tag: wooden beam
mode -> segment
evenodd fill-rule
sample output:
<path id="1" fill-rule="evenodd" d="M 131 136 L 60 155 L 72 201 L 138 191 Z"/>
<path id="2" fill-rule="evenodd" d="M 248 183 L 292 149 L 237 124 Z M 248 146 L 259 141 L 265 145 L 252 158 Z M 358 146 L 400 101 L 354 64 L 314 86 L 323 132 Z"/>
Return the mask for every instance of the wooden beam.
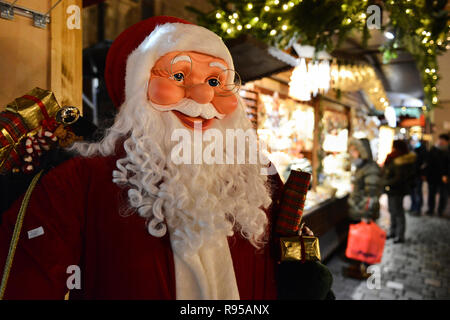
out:
<path id="1" fill-rule="evenodd" d="M 63 0 L 51 13 L 51 21 L 50 25 L 51 31 L 51 58 L 50 89 L 54 92 L 56 97 L 61 105 L 72 105 L 77 107 L 82 111 L 82 42 L 81 15 L 80 18 L 80 28 L 69 28 L 70 20 L 74 13 L 67 13 L 69 6 L 74 5 L 80 7 L 80 16 L 82 5 L 82 0 Z"/>
<path id="2" fill-rule="evenodd" d="M 323 115 L 320 106 L 320 101 L 321 97 L 319 96 L 312 99 L 312 103 L 314 110 L 314 129 L 313 140 L 312 161 L 313 177 L 311 185 L 314 191 L 318 185 L 318 169 L 320 164 L 319 153 L 321 147 L 320 145 L 320 135 L 321 133 L 319 129 L 321 120 Z"/>

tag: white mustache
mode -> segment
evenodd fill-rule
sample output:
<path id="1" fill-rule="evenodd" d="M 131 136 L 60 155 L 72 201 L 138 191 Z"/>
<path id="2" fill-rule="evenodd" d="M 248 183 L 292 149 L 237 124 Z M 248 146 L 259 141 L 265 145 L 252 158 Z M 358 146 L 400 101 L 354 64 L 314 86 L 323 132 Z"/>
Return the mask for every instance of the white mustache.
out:
<path id="1" fill-rule="evenodd" d="M 213 119 L 211 118 L 223 119 L 226 115 L 219 113 L 211 103 L 204 104 L 200 104 L 191 99 L 184 98 L 176 104 L 170 105 L 159 105 L 152 102 L 152 106 L 159 111 L 170 111 L 175 110 L 180 112 L 188 116 L 193 117 L 201 117 L 205 119 Z"/>

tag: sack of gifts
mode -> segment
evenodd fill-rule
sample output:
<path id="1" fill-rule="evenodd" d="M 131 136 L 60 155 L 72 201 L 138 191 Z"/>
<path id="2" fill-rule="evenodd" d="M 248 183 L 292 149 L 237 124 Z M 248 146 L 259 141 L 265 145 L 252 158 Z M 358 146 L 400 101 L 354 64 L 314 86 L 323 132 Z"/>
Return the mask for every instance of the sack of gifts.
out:
<path id="1" fill-rule="evenodd" d="M 51 144 L 57 142 L 61 145 L 69 140 L 77 140 L 74 134 L 72 134 L 65 129 L 67 124 L 63 119 L 73 119 L 75 122 L 79 116 L 79 111 L 74 107 L 69 107 L 61 108 L 52 92 L 44 89 L 34 88 L 33 90 L 15 100 L 7 105 L 6 110 L 0 113 L 0 174 L 5 174 L 12 171 L 18 171 L 31 172 L 43 151 L 49 150 Z M 66 116 L 70 113 L 70 117 Z"/>
<path id="2" fill-rule="evenodd" d="M 350 225 L 348 237 L 348 241 L 346 251 L 346 256 L 351 259 L 353 259 L 371 264 L 375 264 L 381 262 L 383 252 L 386 239 L 386 232 L 378 226 L 375 222 L 371 221 L 370 223 L 364 222 Z"/>

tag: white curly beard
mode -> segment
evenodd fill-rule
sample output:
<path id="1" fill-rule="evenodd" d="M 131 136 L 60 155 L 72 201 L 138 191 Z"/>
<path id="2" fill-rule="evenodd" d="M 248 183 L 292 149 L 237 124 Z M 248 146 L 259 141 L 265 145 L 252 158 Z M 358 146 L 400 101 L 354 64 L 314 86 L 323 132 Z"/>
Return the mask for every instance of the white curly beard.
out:
<path id="1" fill-rule="evenodd" d="M 221 164 L 174 164 L 170 159 L 172 147 L 178 142 L 171 142 L 172 130 L 184 127 L 173 113 L 157 111 L 145 97 L 130 99 L 123 104 L 114 124 L 102 141 L 94 144 L 78 143 L 74 148 L 85 157 L 100 153 L 105 156 L 113 153 L 116 142 L 120 137 L 129 136 L 123 144 L 127 155 L 117 161 L 117 169 L 113 173 L 113 182 L 130 188 L 128 192 L 130 207 L 138 212 L 147 221 L 149 233 L 158 237 L 165 235 L 168 227 L 171 237 L 172 247 L 177 253 L 187 255 L 194 253 L 205 243 L 212 242 L 219 236 L 229 236 L 238 231 L 256 247 L 261 247 L 264 243 L 264 236 L 267 224 L 267 218 L 263 208 L 267 208 L 272 203 L 267 185 L 267 176 L 260 174 L 262 164 Z M 241 104 L 233 114 L 222 120 L 215 120 L 213 127 L 224 133 L 225 129 L 238 128 L 246 130 L 252 127 Z"/>

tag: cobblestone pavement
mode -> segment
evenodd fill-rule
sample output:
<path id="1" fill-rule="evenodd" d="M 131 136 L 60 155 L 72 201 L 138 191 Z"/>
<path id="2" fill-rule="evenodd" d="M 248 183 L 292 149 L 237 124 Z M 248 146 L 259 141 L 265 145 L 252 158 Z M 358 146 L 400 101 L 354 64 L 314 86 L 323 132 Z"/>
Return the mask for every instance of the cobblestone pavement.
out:
<path id="1" fill-rule="evenodd" d="M 337 251 L 326 264 L 334 276 L 333 290 L 338 300 L 374 300 L 383 299 L 396 300 L 443 299 L 450 300 L 450 240 L 450 205 L 443 217 L 415 216 L 406 215 L 406 241 L 402 244 L 394 244 L 392 240 L 386 240 L 382 261 L 378 266 L 380 271 L 372 274 L 371 281 L 360 280 L 344 277 L 342 269 L 349 265 L 350 260 L 345 257 L 344 247 Z M 387 206 L 387 196 L 383 195 L 380 200 L 381 206 L 381 217 L 377 222 L 383 229 L 387 230 L 390 222 Z M 371 289 L 371 284 L 376 284 L 375 277 L 376 273 L 380 275 L 380 287 Z M 409 209 L 409 198 L 406 196 L 404 206 Z"/>

